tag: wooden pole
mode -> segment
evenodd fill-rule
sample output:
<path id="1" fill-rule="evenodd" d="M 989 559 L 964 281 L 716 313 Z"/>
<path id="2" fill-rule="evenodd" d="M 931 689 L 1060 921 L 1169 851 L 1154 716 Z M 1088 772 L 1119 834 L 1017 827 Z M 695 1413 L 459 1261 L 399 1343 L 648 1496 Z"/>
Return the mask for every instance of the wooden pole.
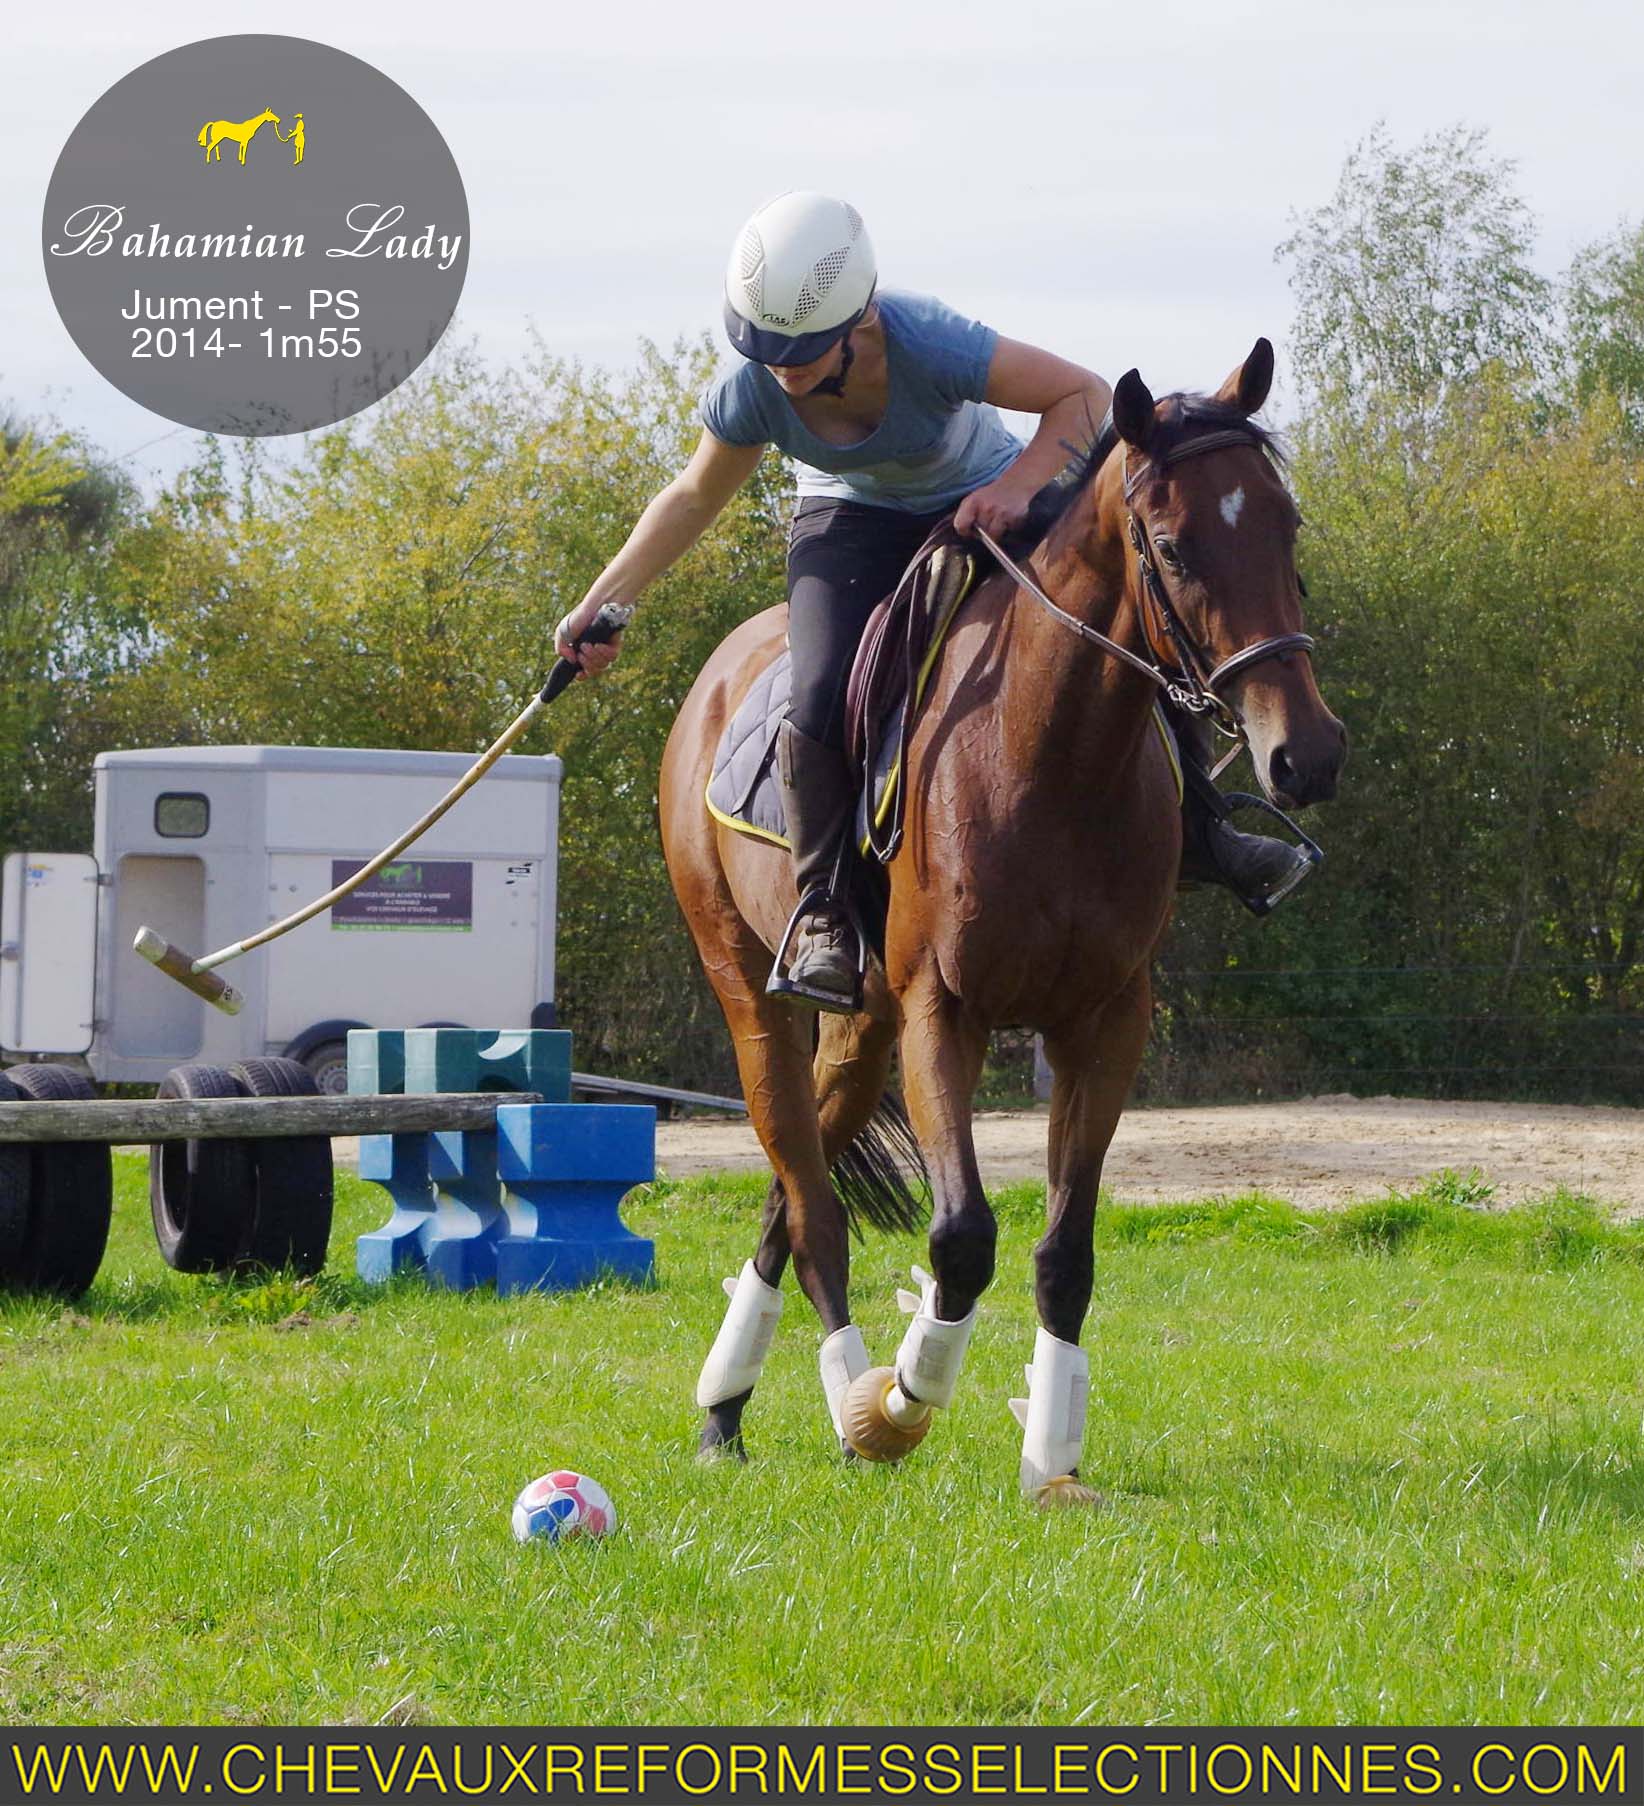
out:
<path id="1" fill-rule="evenodd" d="M 477 1130 L 494 1129 L 498 1105 L 541 1103 L 536 1093 L 488 1092 L 436 1094 L 199 1099 L 83 1100 L 0 1102 L 0 1143 L 114 1142 L 133 1143 L 204 1139 Z"/>

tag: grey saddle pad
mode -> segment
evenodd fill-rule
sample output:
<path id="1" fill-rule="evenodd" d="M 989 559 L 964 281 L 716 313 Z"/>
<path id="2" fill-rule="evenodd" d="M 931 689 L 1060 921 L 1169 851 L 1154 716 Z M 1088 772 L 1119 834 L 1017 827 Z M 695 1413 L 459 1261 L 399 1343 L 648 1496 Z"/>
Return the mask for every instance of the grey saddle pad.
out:
<path id="1" fill-rule="evenodd" d="M 755 680 L 718 743 L 706 795 L 709 812 L 728 825 L 786 845 L 786 825 L 781 795 L 773 765 L 777 728 L 787 712 L 791 691 L 791 663 L 786 647 Z"/>
<path id="2" fill-rule="evenodd" d="M 782 795 L 775 768 L 775 743 L 778 726 L 787 713 L 791 690 L 790 655 L 785 648 L 754 682 L 718 743 L 705 798 L 709 812 L 728 827 L 784 845 L 788 844 Z M 881 797 L 897 769 L 901 735 L 888 732 L 876 749 L 873 795 Z M 862 845 L 867 834 L 866 792 L 858 802 L 856 819 L 857 845 Z"/>

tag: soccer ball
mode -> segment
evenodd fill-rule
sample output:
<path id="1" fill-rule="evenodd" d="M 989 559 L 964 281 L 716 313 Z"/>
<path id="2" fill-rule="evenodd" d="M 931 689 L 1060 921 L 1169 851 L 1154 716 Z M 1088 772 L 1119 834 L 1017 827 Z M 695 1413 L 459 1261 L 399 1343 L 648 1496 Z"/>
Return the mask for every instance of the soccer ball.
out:
<path id="1" fill-rule="evenodd" d="M 594 1538 L 608 1534 L 616 1528 L 616 1511 L 607 1493 L 597 1482 L 569 1470 L 554 1470 L 526 1486 L 515 1501 L 512 1513 L 513 1534 L 522 1543 L 538 1537 L 556 1543 L 581 1537 Z"/>

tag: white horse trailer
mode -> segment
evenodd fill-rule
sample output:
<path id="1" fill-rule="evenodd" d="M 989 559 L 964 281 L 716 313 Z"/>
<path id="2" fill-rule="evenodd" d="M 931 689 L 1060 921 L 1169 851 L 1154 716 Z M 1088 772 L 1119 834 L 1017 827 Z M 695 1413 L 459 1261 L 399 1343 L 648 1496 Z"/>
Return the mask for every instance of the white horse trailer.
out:
<path id="1" fill-rule="evenodd" d="M 347 1030 L 441 1025 L 500 1028 L 553 1026 L 558 810 L 563 767 L 556 757 L 507 756 L 418 842 L 339 906 L 224 969 L 246 1004 L 233 1018 L 209 1006 L 132 952 L 132 938 L 143 923 L 197 955 L 246 937 L 348 877 L 444 794 L 471 765 L 470 754 L 265 746 L 229 746 L 110 752 L 96 758 L 93 854 L 10 853 L 0 888 L 0 1051 L 7 1059 L 78 1056 L 96 1080 L 157 1083 L 176 1064 L 197 1060 L 220 1066 L 272 1052 L 304 1061 L 326 1091 L 345 1089 Z"/>

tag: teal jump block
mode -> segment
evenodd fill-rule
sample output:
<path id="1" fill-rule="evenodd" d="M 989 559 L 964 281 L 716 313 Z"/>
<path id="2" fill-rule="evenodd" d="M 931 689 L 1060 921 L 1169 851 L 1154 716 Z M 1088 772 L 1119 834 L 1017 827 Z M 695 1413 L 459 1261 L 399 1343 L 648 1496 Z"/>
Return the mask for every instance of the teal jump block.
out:
<path id="1" fill-rule="evenodd" d="M 405 1092 L 405 1030 L 349 1030 L 347 1038 L 348 1060 L 348 1090 L 350 1095 L 397 1095 Z"/>
<path id="2" fill-rule="evenodd" d="M 629 1189 L 655 1178 L 655 1109 L 649 1106 L 545 1104 L 499 1106 L 497 1113 L 497 1171 L 502 1183 L 507 1228 L 495 1247 L 498 1292 L 571 1289 L 609 1275 L 648 1285 L 655 1277 L 654 1242 L 632 1234 L 620 1220 L 619 1205 Z"/>
<path id="3" fill-rule="evenodd" d="M 569 1102 L 571 1082 L 571 1034 L 563 1030 L 496 1031 L 457 1029 L 416 1029 L 404 1031 L 404 1090 L 409 1093 L 521 1091 L 538 1093 L 547 1102 Z"/>

